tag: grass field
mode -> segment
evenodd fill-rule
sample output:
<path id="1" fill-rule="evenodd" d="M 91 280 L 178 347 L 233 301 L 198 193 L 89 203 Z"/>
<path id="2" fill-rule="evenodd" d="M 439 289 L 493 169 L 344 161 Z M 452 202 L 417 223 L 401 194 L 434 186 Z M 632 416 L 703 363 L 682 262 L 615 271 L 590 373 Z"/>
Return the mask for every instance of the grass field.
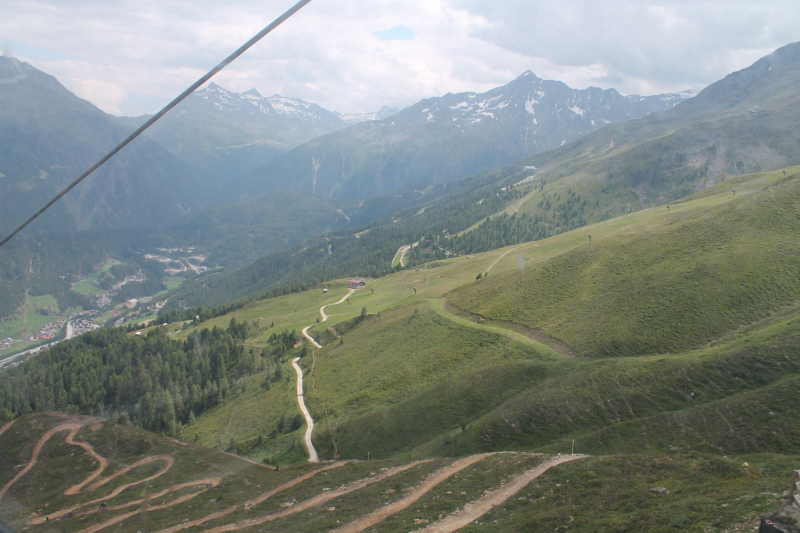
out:
<path id="1" fill-rule="evenodd" d="M 776 307 L 792 303 L 800 297 L 800 288 L 795 281 L 800 278 L 800 219 L 794 206 L 800 199 L 800 180 L 792 178 L 763 190 L 702 211 L 674 208 L 611 235 L 588 228 L 578 233 L 595 233 L 592 241 L 544 263 L 535 264 L 522 275 L 511 272 L 485 280 L 447 295 L 451 304 L 497 321 L 512 323 L 556 337 L 579 354 L 596 357 L 640 355 L 683 351 L 699 346 L 745 324 L 764 318 Z M 716 197 L 706 196 L 697 202 Z"/>
<path id="2" fill-rule="evenodd" d="M 81 294 L 85 294 L 96 295 L 103 294 L 105 291 L 97 287 L 94 281 L 88 279 L 81 282 L 76 283 L 72 286 L 72 290 L 77 293 Z"/>
<path id="3" fill-rule="evenodd" d="M 59 314 L 57 303 L 53 297 L 49 295 L 42 296 L 28 296 L 22 308 L 21 317 L 17 319 L 0 322 L 0 339 L 8 337 L 17 338 L 23 337 L 39 331 L 44 325 L 58 320 L 60 313 Z M 51 313 L 48 317 L 37 312 L 38 309 L 46 309 Z"/>

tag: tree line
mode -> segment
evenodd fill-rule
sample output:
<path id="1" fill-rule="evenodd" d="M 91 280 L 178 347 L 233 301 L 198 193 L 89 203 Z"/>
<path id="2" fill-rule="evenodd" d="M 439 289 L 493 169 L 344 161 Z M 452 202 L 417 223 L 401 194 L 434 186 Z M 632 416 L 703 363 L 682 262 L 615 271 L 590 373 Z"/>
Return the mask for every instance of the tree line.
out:
<path id="1" fill-rule="evenodd" d="M 173 436 L 178 435 L 182 426 L 191 422 L 196 416 L 242 390 L 241 377 L 268 370 L 277 360 L 261 350 L 246 347 L 243 341 L 260 330 L 248 322 L 237 322 L 234 317 L 226 328 L 204 329 L 191 335 L 184 341 L 170 339 L 163 328 L 156 328 L 143 336 L 128 336 L 122 328 L 102 329 L 59 344 L 16 367 L 0 373 L 0 420 L 40 411 L 48 411 L 105 416 L 149 430 Z"/>

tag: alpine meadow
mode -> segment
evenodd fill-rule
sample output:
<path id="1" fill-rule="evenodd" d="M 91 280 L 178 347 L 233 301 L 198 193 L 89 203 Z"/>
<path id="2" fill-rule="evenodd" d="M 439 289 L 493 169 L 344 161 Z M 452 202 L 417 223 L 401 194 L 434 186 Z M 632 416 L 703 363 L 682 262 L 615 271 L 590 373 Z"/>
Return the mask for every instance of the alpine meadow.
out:
<path id="1" fill-rule="evenodd" d="M 644 96 L 544 79 L 529 70 L 493 89 L 473 56 L 482 85 L 399 105 L 388 88 L 382 106 L 369 99 L 369 83 L 347 89 L 359 112 L 335 112 L 333 82 L 299 82 L 317 58 L 260 60 L 194 92 L 0 249 L 0 529 L 33 533 L 320 532 L 765 532 L 800 533 L 800 129 L 800 42 L 784 46 L 705 87 Z M 0 227 L 5 235 L 154 114 L 131 106 L 113 114 L 74 94 L 79 63 L 60 59 L 22 61 L 8 53 L 0 58 Z M 385 55 L 427 44 L 429 36 L 398 26 L 372 34 Z M 245 87 L 258 72 L 291 77 L 279 94 Z M 58 80 L 39 67 L 63 73 L 68 62 L 75 78 Z M 421 76 L 393 82 L 423 87 Z M 280 54 L 296 54 L 276 35 Z M 323 5 L 310 3 L 298 17 Z"/>

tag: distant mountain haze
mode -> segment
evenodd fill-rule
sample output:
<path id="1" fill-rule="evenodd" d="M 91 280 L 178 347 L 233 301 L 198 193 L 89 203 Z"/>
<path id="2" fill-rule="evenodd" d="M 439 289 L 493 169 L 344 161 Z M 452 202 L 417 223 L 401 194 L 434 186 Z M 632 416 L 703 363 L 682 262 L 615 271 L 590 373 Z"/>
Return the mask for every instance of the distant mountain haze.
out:
<path id="1" fill-rule="evenodd" d="M 221 185 L 227 184 L 230 178 L 251 170 L 281 154 L 309 140 L 356 123 L 383 118 L 398 111 L 386 106 L 376 113 L 356 114 L 341 114 L 327 110 L 315 104 L 279 95 L 263 96 L 255 89 L 240 93 L 227 90 L 212 82 L 205 88 L 195 92 L 151 127 L 146 134 L 179 157 L 212 173 Z M 120 123 L 133 127 L 143 124 L 151 115 L 138 117 L 113 117 Z"/>
<path id="2" fill-rule="evenodd" d="M 358 197 L 384 193 L 398 186 L 413 182 L 443 183 L 488 169 L 505 165 L 525 157 L 560 146 L 608 125 L 635 119 L 670 108 L 692 96 L 693 92 L 643 97 L 637 95 L 625 96 L 613 89 L 590 88 L 582 90 L 573 89 L 559 81 L 542 80 L 529 71 L 512 82 L 484 93 L 461 93 L 426 99 L 382 120 L 367 122 L 314 139 L 267 163 L 247 175 L 231 190 L 242 197 L 286 188 L 337 197 Z"/>
<path id="3" fill-rule="evenodd" d="M 15 227 L 129 134 L 131 130 L 109 119 L 107 115 L 88 102 L 77 97 L 61 85 L 55 78 L 13 58 L 0 57 L 0 137 L 0 230 L 5 232 Z M 132 143 L 62 199 L 34 225 L 31 229 L 81 230 L 152 226 L 167 222 L 201 206 L 210 181 L 209 177 L 168 152 L 162 145 L 142 137 Z"/>

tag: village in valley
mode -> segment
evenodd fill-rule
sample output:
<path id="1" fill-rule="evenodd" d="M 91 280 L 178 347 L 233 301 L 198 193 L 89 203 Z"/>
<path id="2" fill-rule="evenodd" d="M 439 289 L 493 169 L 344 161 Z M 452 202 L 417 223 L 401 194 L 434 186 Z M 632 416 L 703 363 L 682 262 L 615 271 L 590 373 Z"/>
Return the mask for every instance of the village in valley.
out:
<path id="1" fill-rule="evenodd" d="M 150 277 L 141 268 L 108 286 L 101 281 L 108 278 L 113 267 L 126 264 L 115 260 L 110 260 L 90 275 L 78 276 L 71 284 L 73 292 L 89 296 L 93 301 L 94 309 L 69 308 L 60 312 L 56 300 L 32 297 L 19 309 L 16 318 L 4 320 L 5 324 L 0 324 L 0 369 L 16 366 L 35 354 L 45 350 L 64 339 L 72 338 L 108 325 L 120 326 L 128 322 L 145 323 L 152 319 L 167 302 L 166 298 L 160 299 L 157 294 L 134 296 L 120 300 L 120 294 L 126 286 L 137 283 L 144 284 Z M 202 264 L 208 257 L 191 248 L 158 248 L 153 252 L 138 251 L 139 263 L 148 266 L 150 272 L 163 271 L 164 281 L 167 288 L 173 288 L 182 283 L 186 277 L 206 272 L 210 269 Z M 42 323 L 43 316 L 52 316 L 50 321 Z M 125 293 L 141 294 L 141 289 Z"/>
<path id="2" fill-rule="evenodd" d="M 210 270 L 205 264 L 209 256 L 193 247 L 181 248 L 166 248 L 160 247 L 153 250 L 140 250 L 136 252 L 133 261 L 125 262 L 111 259 L 90 274 L 76 276 L 70 283 L 72 291 L 90 297 L 94 305 L 89 309 L 76 308 L 60 309 L 58 304 L 52 297 L 29 297 L 14 317 L 8 317 L 0 323 L 0 369 L 18 365 L 29 357 L 61 341 L 107 326 L 120 326 L 127 323 L 146 323 L 153 319 L 167 302 L 167 298 L 158 298 L 161 294 L 180 285 L 186 278 L 204 273 Z M 161 280 L 157 294 L 148 294 L 146 289 L 125 290 L 131 284 L 145 284 L 152 277 Z M 115 267 L 126 267 L 130 272 L 122 278 L 118 275 L 115 280 L 112 274 Z M 132 265 L 143 265 L 142 269 Z M 52 318 L 45 322 L 45 316 Z"/>

